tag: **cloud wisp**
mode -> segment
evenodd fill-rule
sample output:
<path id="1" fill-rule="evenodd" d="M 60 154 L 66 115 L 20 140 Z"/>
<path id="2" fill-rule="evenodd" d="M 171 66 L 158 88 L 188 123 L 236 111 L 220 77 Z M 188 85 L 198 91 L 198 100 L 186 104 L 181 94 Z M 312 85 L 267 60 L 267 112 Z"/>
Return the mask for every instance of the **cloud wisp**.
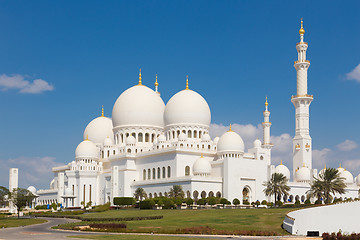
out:
<path id="1" fill-rule="evenodd" d="M 350 151 L 356 149 L 358 147 L 357 143 L 351 140 L 345 140 L 345 141 L 341 143 L 336 146 L 340 151 Z"/>
<path id="2" fill-rule="evenodd" d="M 54 90 L 54 86 L 50 84 L 46 81 L 42 79 L 36 79 L 31 82 L 32 81 L 25 80 L 25 77 L 19 74 L 12 75 L 10 76 L 5 74 L 1 74 L 3 75 L 0 75 L 0 87 L 1 91 L 5 91 L 10 90 L 12 89 L 17 90 L 21 93 L 33 94 L 37 94 L 42 93 L 46 91 L 52 91 Z"/>
<path id="3" fill-rule="evenodd" d="M 360 83 L 360 64 L 358 65 L 350 72 L 346 74 L 346 78 L 349 80 L 354 80 Z"/>

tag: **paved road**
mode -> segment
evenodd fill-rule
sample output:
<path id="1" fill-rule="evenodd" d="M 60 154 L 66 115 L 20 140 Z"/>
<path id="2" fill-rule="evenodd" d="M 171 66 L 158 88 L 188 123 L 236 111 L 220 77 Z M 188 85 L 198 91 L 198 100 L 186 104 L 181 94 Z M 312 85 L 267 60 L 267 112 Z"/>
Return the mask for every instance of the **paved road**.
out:
<path id="1" fill-rule="evenodd" d="M 33 225 L 22 227 L 0 229 L 0 240 L 10 239 L 13 240 L 22 240 L 26 239 L 43 240 L 62 240 L 66 239 L 69 240 L 68 236 L 81 235 L 94 235 L 104 234 L 104 233 L 79 232 L 77 231 L 64 231 L 51 229 L 51 227 L 60 224 L 76 221 L 72 219 L 46 218 L 48 222 L 40 224 Z M 201 239 L 239 239 L 243 240 L 272 239 L 283 239 L 281 240 L 289 239 L 293 240 L 306 239 L 291 236 L 283 237 L 257 237 L 235 236 L 200 236 L 182 235 L 170 234 L 166 236 L 195 237 Z M 149 234 L 136 234 L 139 235 L 151 235 Z M 168 239 L 171 240 L 171 238 Z"/>

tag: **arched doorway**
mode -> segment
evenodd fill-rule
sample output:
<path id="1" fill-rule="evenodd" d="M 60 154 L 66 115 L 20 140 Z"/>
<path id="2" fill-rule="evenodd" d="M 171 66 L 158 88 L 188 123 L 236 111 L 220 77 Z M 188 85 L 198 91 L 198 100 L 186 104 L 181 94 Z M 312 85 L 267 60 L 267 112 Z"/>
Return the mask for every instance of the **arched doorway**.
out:
<path id="1" fill-rule="evenodd" d="M 242 200 L 244 205 L 244 201 L 246 203 L 250 203 L 251 201 L 250 194 L 251 192 L 249 187 L 247 186 L 245 186 L 242 191 L 242 196 L 243 196 Z"/>

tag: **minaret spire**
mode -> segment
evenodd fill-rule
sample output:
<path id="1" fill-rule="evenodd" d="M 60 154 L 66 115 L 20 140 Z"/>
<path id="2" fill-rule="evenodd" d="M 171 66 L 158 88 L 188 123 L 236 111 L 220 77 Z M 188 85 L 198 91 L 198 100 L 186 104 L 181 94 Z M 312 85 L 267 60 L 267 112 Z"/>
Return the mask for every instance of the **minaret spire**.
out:
<path id="1" fill-rule="evenodd" d="M 155 92 L 158 92 L 158 84 L 159 86 L 157 79 L 157 73 L 156 75 L 156 80 L 154 86 L 155 84 Z"/>
<path id="2" fill-rule="evenodd" d="M 303 25 L 303 21 L 301 18 L 301 27 L 299 31 L 300 37 L 300 42 L 296 44 L 296 48 L 298 53 L 298 60 L 294 62 L 294 66 L 296 70 L 297 74 L 297 95 L 292 96 L 291 100 L 294 105 L 296 113 L 295 114 L 295 118 L 296 122 L 295 127 L 295 136 L 293 139 L 293 172 L 295 177 L 295 170 L 302 167 L 304 165 L 311 169 L 312 169 L 312 145 L 311 147 L 312 140 L 309 134 L 309 107 L 313 99 L 313 95 L 308 95 L 307 87 L 307 75 L 308 69 L 310 65 L 310 61 L 306 59 L 306 55 L 308 46 L 308 42 L 304 42 L 304 37 L 305 31 Z M 312 181 L 309 178 L 308 181 Z"/>
<path id="3" fill-rule="evenodd" d="M 142 80 L 141 73 L 141 69 L 140 67 L 139 74 L 139 81 L 138 85 L 142 85 Z"/>
<path id="4" fill-rule="evenodd" d="M 265 111 L 263 113 L 264 118 L 264 122 L 262 123 L 263 129 L 263 147 L 271 149 L 273 145 L 270 142 L 270 131 L 271 123 L 269 119 L 270 115 L 270 111 L 268 109 L 268 99 L 266 95 L 265 107 Z"/>

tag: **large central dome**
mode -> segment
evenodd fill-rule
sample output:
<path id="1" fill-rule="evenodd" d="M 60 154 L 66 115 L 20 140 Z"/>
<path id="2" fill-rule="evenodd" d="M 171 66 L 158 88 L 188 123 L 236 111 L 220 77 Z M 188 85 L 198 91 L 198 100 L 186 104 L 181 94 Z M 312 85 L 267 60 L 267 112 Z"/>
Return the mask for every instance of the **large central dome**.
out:
<path id="1" fill-rule="evenodd" d="M 177 92 L 169 101 L 166 106 L 164 116 L 164 120 L 166 126 L 178 124 L 182 125 L 185 124 L 192 124 L 201 125 L 209 127 L 211 120 L 211 114 L 210 109 L 205 99 L 201 95 L 196 92 L 188 89 Z"/>
<path id="2" fill-rule="evenodd" d="M 159 94 L 155 92 L 151 89 L 143 85 L 137 85 L 128 89 L 120 95 L 114 105 L 112 113 L 112 119 L 114 128 L 120 127 L 131 126 L 143 126 L 160 127 L 164 127 L 164 122 L 163 117 L 165 105 Z"/>

